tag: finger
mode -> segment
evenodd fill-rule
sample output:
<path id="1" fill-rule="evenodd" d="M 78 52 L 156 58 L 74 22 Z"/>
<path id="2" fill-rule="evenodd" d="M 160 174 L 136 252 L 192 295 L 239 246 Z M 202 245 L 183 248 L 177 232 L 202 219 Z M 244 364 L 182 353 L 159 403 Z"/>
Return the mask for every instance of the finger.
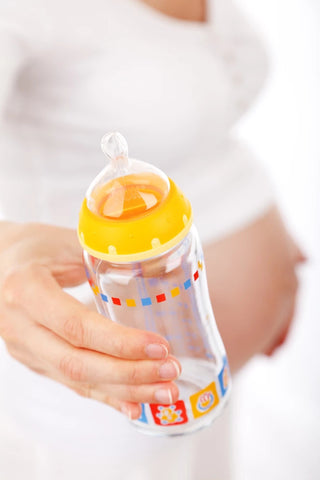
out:
<path id="1" fill-rule="evenodd" d="M 137 420 L 141 415 L 142 410 L 141 409 L 141 405 L 138 403 L 134 403 L 120 400 L 111 396 L 94 391 L 90 392 L 89 397 L 86 391 L 85 393 L 81 388 L 80 390 L 74 389 L 70 385 L 66 385 L 70 388 L 74 390 L 74 391 L 82 396 L 98 401 L 107 405 L 113 408 L 121 413 L 125 415 L 131 420 Z"/>
<path id="2" fill-rule="evenodd" d="M 7 346 L 7 350 L 12 357 L 36 373 L 47 377 L 67 387 L 76 393 L 84 397 L 96 400 L 112 407 L 124 414 L 131 420 L 139 418 L 141 414 L 141 408 L 139 404 L 129 400 L 132 398 L 139 398 L 141 402 L 148 403 L 152 397 L 148 391 L 135 393 L 129 391 L 125 396 L 125 386 L 119 387 L 119 392 L 115 391 L 115 396 L 111 396 L 112 386 L 108 389 L 106 385 L 94 386 L 90 384 L 81 384 L 67 380 L 61 375 L 47 366 L 42 365 L 38 355 L 36 357 L 28 350 L 10 342 Z"/>
<path id="3" fill-rule="evenodd" d="M 120 385 L 94 386 L 90 384 L 80 384 L 72 382 L 65 382 L 60 380 L 60 382 L 64 384 L 86 398 L 92 398 L 100 401 L 104 403 L 109 403 L 109 399 L 112 398 L 118 401 L 133 403 L 154 403 L 166 405 L 175 403 L 179 398 L 179 390 L 176 384 L 169 382 L 162 384 L 140 385 L 136 386 Z M 59 381 L 59 377 L 55 377 L 54 379 Z"/>
<path id="4" fill-rule="evenodd" d="M 46 365 L 48 370 L 53 374 L 59 375 L 64 382 L 75 382 L 81 384 L 90 384 L 95 388 L 99 385 L 119 384 L 122 385 L 140 385 L 167 381 L 176 379 L 180 373 L 180 366 L 170 355 L 166 361 L 138 360 L 125 360 L 99 353 L 83 349 L 75 348 L 45 328 L 36 324 L 30 324 L 30 327 L 23 340 L 24 349 L 33 353 L 40 365 Z"/>
<path id="5" fill-rule="evenodd" d="M 7 305 L 19 309 L 23 309 L 30 318 L 52 331 L 74 346 L 92 350 L 121 358 L 132 359 L 157 359 L 166 358 L 168 354 L 169 344 L 165 339 L 158 334 L 124 326 L 117 324 L 97 313 L 93 312 L 61 289 L 46 267 L 38 265 L 31 264 L 16 269 L 7 276 L 1 293 Z"/>
<path id="6" fill-rule="evenodd" d="M 141 405 L 137 403 L 125 402 L 109 396 L 105 396 L 101 397 L 98 393 L 96 397 L 95 395 L 91 398 L 93 399 L 106 404 L 120 412 L 126 416 L 131 420 L 136 420 L 140 417 L 142 412 Z"/>
<path id="7" fill-rule="evenodd" d="M 0 242 L 1 250 L 4 254 L 1 258 L 1 263 L 2 271 L 6 271 L 12 265 L 21 265 L 26 263 L 27 261 L 47 265 L 59 284 L 64 287 L 69 286 L 74 286 L 84 282 L 86 278 L 82 260 L 82 251 L 77 238 L 76 232 L 70 229 L 40 224 L 9 224 L 0 226 L 4 233 L 1 238 Z"/>
<path id="8" fill-rule="evenodd" d="M 97 396 L 101 395 L 101 400 L 106 393 L 110 397 L 123 401 L 135 403 L 155 403 L 168 405 L 176 402 L 179 397 L 179 390 L 176 384 L 169 382 L 161 383 L 145 385 L 136 385 L 132 386 L 124 385 L 108 385 L 105 392 L 102 386 L 93 390 Z M 84 385 L 84 388 L 90 390 L 90 387 Z"/>
<path id="9" fill-rule="evenodd" d="M 62 382 L 54 376 L 50 376 L 51 380 L 58 381 L 68 388 L 72 390 L 79 395 L 83 397 L 98 401 L 113 408 L 121 413 L 125 415 L 131 420 L 138 419 L 141 415 L 141 405 L 138 403 L 133 403 L 128 401 L 124 401 L 101 392 L 93 389 L 87 386 L 81 386 L 77 384 Z"/>

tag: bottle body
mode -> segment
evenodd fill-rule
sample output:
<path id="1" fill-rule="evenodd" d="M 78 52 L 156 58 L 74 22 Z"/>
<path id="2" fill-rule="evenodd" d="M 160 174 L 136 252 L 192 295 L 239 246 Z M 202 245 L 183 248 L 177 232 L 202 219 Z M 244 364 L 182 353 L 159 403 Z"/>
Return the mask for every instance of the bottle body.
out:
<path id="1" fill-rule="evenodd" d="M 208 425 L 219 415 L 229 396 L 231 385 L 231 380 L 225 350 L 215 322 L 209 297 L 202 249 L 196 229 L 193 225 L 185 238 L 177 245 L 159 256 L 139 261 L 127 263 L 114 263 L 96 258 L 84 251 L 84 258 L 88 280 L 95 295 L 95 300 L 99 312 L 112 320 L 127 326 L 157 332 L 170 342 L 170 352 L 178 358 L 182 366 L 182 373 L 176 381 L 180 392 L 179 400 L 173 405 L 143 404 L 141 417 L 132 423 L 141 431 L 152 434 L 175 435 L 191 432 Z"/>

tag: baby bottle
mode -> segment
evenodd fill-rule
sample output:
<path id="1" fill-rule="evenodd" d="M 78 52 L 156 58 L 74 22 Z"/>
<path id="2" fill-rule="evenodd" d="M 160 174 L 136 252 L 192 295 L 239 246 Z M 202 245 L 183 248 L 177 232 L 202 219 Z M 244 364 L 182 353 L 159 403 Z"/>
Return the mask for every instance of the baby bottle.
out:
<path id="1" fill-rule="evenodd" d="M 107 165 L 90 185 L 81 208 L 78 232 L 80 242 L 83 248 L 86 272 L 99 312 L 114 321 L 124 325 L 158 333 L 167 339 L 170 345 L 170 352 L 181 362 L 182 372 L 176 382 L 180 393 L 179 400 L 172 404 L 142 404 L 142 413 L 139 419 L 131 422 L 141 431 L 152 434 L 173 435 L 189 433 L 208 425 L 220 414 L 230 394 L 231 381 L 225 349 L 218 331 L 213 314 L 208 291 L 203 254 L 197 231 L 192 221 L 192 211 L 190 203 L 175 183 L 153 165 L 128 157 L 128 148 L 125 140 L 118 132 L 104 135 L 101 143 L 102 149 L 108 159 Z"/>

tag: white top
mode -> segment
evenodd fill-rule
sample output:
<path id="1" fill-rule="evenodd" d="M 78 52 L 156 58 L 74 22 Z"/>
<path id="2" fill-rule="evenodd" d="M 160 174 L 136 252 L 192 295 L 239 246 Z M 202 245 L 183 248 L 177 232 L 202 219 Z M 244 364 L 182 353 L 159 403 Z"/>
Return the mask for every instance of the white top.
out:
<path id="1" fill-rule="evenodd" d="M 46 0 L 13 1 L 2 0 L 0 8 L 0 113 L 1 117 L 0 152 L 0 207 L 5 218 L 21 221 L 33 220 L 70 226 L 76 225 L 78 213 L 86 188 L 103 166 L 105 159 L 99 148 L 100 139 L 106 131 L 119 130 L 128 140 L 130 155 L 152 163 L 164 170 L 183 189 L 193 205 L 195 221 L 203 241 L 216 239 L 237 229 L 261 215 L 272 203 L 272 191 L 261 167 L 255 162 L 247 148 L 230 135 L 231 128 L 246 110 L 260 89 L 266 74 L 266 57 L 257 37 L 229 0 L 209 0 L 210 18 L 206 24 L 171 19 L 136 0 Z M 109 472 L 119 464 L 124 471 L 105 478 L 138 479 L 207 479 L 221 467 L 219 478 L 228 479 L 225 449 L 228 441 L 223 429 L 215 426 L 204 433 L 181 439 L 150 439 L 129 429 L 126 420 L 107 407 L 78 397 L 64 388 L 27 370 L 6 355 L 1 384 L 6 384 L 3 401 L 20 423 L 32 428 L 33 435 L 76 448 L 91 445 L 91 453 L 107 452 Z M 182 465 L 187 473 L 179 477 Z M 164 476 L 165 465 L 170 465 Z"/>
<path id="2" fill-rule="evenodd" d="M 171 19 L 136 0 L 93 0 L 89 1 L 29 0 L 27 8 L 24 2 L 3 0 L 0 9 L 1 28 L 0 51 L 0 111 L 5 122 L 0 139 L 0 206 L 7 218 L 19 220 L 37 220 L 65 225 L 76 225 L 80 202 L 90 181 L 101 169 L 105 161 L 99 147 L 100 138 L 107 131 L 119 130 L 127 138 L 130 155 L 152 163 L 161 168 L 183 189 L 192 202 L 196 223 L 204 241 L 232 232 L 259 215 L 271 201 L 270 187 L 263 173 L 247 149 L 230 137 L 230 129 L 249 106 L 262 85 L 266 71 L 266 58 L 257 38 L 228 0 L 217 0 L 214 4 L 212 19 L 208 24 L 194 23 Z"/>

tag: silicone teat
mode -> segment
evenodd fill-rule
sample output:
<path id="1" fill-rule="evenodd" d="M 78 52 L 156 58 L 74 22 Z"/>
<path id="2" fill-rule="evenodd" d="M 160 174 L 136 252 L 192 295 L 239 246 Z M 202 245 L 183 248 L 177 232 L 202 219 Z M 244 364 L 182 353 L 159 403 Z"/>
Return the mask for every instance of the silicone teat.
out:
<path id="1" fill-rule="evenodd" d="M 105 134 L 101 142 L 101 149 L 110 161 L 105 170 L 98 176 L 89 189 L 87 194 L 88 206 L 90 210 L 102 217 L 112 219 L 129 219 L 146 213 L 158 206 L 166 198 L 169 191 L 169 181 L 165 174 L 151 165 L 128 157 L 128 148 L 127 143 L 123 136 L 117 132 Z"/>
<path id="2" fill-rule="evenodd" d="M 103 152 L 111 161 L 112 168 L 120 173 L 127 170 L 129 166 L 128 150 L 128 146 L 126 141 L 124 137 L 120 133 L 116 132 L 111 132 L 113 133 L 108 133 L 103 136 L 101 142 L 101 148 Z"/>

